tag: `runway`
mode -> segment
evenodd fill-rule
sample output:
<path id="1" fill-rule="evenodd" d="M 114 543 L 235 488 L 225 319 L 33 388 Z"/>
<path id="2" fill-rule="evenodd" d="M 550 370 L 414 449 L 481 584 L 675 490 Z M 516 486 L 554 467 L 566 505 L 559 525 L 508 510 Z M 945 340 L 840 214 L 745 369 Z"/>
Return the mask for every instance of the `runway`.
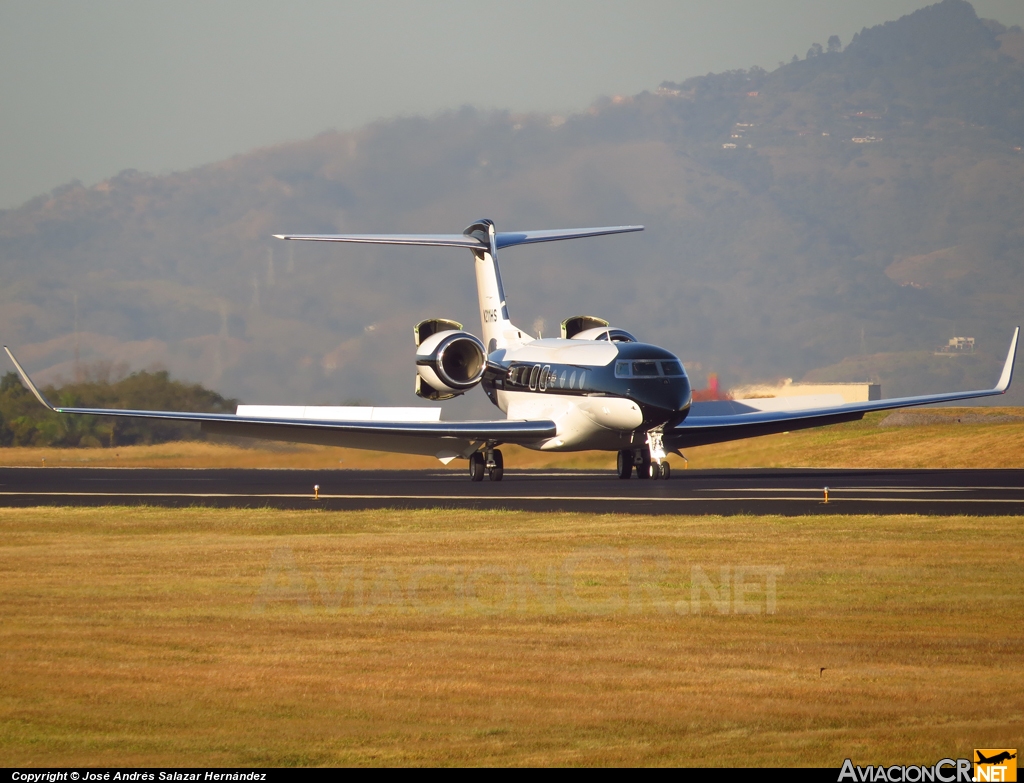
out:
<path id="1" fill-rule="evenodd" d="M 862 514 L 1024 515 L 1024 470 L 870 470 L 770 469 L 677 471 L 669 481 L 620 480 L 609 471 L 506 470 L 504 481 L 472 483 L 462 471 L 413 471 L 55 468 L 0 468 L 0 506 L 21 507 L 44 505 L 88 506 L 135 505 L 345 510 L 383 508 L 502 509 L 596 513 L 675 514 L 773 514 L 790 516 L 827 513 Z M 314 499 L 314 485 L 319 485 L 319 499 Z"/>

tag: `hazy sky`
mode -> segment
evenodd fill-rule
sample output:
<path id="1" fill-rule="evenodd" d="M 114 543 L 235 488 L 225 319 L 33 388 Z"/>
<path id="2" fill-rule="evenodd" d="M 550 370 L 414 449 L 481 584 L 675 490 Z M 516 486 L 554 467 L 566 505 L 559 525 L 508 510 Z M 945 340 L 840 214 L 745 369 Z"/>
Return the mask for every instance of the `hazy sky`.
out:
<path id="1" fill-rule="evenodd" d="M 769 69 L 836 33 L 846 45 L 855 32 L 931 4 L 925 0 L 638 0 L 627 2 L 588 0 L 422 1 L 329 2 L 318 0 L 177 0 L 173 2 L 0 0 L 0 140 L 0 208 L 8 208 L 75 178 L 91 185 L 128 167 L 156 173 L 188 168 L 262 146 L 309 137 L 330 128 L 349 129 L 381 117 L 435 112 L 465 104 L 522 111 L 579 111 L 601 95 L 630 94 L 698 74 L 759 65 Z M 979 16 L 1024 26 L 1024 0 L 974 0 Z"/>

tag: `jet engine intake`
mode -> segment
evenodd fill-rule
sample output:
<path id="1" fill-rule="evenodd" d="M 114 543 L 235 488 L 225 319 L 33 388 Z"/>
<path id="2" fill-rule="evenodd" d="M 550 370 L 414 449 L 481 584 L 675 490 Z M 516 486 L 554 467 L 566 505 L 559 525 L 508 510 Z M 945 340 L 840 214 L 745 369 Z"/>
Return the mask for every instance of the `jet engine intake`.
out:
<path id="1" fill-rule="evenodd" d="M 418 345 L 416 354 L 417 374 L 416 392 L 419 396 L 433 400 L 446 399 L 462 394 L 480 383 L 486 367 L 486 353 L 483 343 L 473 335 L 459 330 L 445 330 L 430 335 Z"/>

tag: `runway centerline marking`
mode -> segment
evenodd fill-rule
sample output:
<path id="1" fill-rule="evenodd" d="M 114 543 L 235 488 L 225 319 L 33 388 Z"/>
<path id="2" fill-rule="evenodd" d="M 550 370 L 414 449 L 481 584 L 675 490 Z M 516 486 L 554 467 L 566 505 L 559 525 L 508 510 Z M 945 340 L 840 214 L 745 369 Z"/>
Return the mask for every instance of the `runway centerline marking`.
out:
<path id="1" fill-rule="evenodd" d="M 830 493 L 845 492 L 910 493 L 933 492 L 961 492 L 974 491 L 975 487 L 953 488 L 935 488 L 925 487 L 903 488 L 857 487 L 829 487 Z M 765 487 L 763 488 L 704 488 L 692 490 L 696 492 L 807 492 L 821 494 L 823 488 L 812 487 L 778 488 Z"/>
<path id="2" fill-rule="evenodd" d="M 623 496 L 596 497 L 592 496 L 498 495 L 463 496 L 404 494 L 325 494 L 321 493 L 318 500 L 426 500 L 451 503 L 466 502 L 565 501 L 584 502 L 623 502 L 682 503 L 756 501 L 790 501 L 813 502 L 825 505 L 817 496 L 713 497 L 677 497 Z M 203 499 L 226 498 L 316 500 L 307 493 L 300 494 L 192 493 L 60 492 L 3 491 L 0 496 L 35 497 L 100 497 L 123 498 L 192 498 Z M 1020 504 L 1024 501 L 1017 499 L 900 498 L 899 503 L 957 503 Z M 844 497 L 841 501 L 891 503 L 895 501 L 891 498 L 873 497 Z"/>

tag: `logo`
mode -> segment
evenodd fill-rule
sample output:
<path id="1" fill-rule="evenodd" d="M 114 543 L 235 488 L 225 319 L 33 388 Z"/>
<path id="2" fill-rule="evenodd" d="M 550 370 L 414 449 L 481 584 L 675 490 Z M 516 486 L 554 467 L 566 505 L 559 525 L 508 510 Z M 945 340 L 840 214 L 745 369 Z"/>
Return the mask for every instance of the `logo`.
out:
<path id="1" fill-rule="evenodd" d="M 974 771 L 973 780 L 977 783 L 995 781 L 1004 783 L 1017 780 L 1017 749 L 974 749 Z"/>

